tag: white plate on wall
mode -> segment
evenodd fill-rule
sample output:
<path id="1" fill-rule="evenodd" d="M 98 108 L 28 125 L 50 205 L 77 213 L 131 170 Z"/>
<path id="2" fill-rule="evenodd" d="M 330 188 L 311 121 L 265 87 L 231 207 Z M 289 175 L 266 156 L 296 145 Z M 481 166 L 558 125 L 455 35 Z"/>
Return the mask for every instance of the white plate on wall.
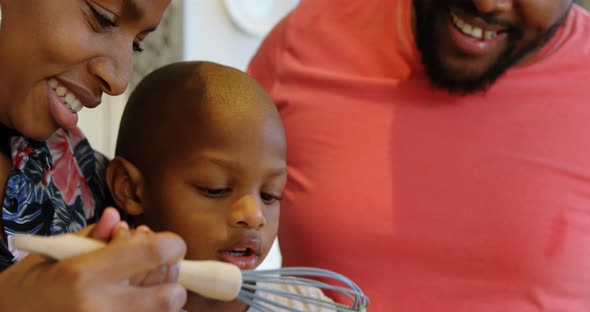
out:
<path id="1" fill-rule="evenodd" d="M 297 6 L 300 0 L 224 0 L 224 4 L 228 14 L 233 23 L 242 31 L 248 34 L 259 37 L 263 37 L 286 15 Z"/>

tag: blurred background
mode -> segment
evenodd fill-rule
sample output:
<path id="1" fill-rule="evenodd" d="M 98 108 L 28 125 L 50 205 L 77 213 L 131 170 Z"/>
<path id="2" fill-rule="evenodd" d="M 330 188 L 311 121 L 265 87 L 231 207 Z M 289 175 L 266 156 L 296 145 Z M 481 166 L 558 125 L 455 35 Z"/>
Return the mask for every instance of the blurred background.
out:
<path id="1" fill-rule="evenodd" d="M 140 56 L 135 58 L 131 73 L 129 90 L 133 90 L 135 86 L 146 74 L 163 65 L 182 60 L 208 60 L 245 70 L 248 63 L 265 36 L 276 23 L 298 4 L 298 0 L 173 0 L 158 30 L 149 36 L 142 45 L 144 49 Z M 93 144 L 94 148 L 111 157 L 113 157 L 119 123 L 128 94 L 116 97 L 103 97 L 104 104 L 93 110 L 83 110 L 80 114 L 80 126 Z M 267 259 L 259 268 L 270 268 L 279 267 L 281 263 L 280 249 L 276 243 Z M 576 1 L 585 7 L 590 9 L 590 0 Z M 144 125 L 148 127 L 156 127 L 159 125 Z"/>

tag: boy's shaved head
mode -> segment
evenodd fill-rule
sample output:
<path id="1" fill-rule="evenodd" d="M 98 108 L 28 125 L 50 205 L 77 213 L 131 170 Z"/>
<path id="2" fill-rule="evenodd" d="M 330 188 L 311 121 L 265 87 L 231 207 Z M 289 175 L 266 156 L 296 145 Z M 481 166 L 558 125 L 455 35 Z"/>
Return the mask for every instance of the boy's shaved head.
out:
<path id="1" fill-rule="evenodd" d="M 209 62 L 195 62 L 176 63 L 157 69 L 144 78 L 132 93 L 124 111 L 120 126 L 116 149 L 116 154 L 132 162 L 142 171 L 149 171 L 152 166 L 164 161 L 173 153 L 180 153 L 186 144 L 200 140 L 206 140 L 210 129 L 231 129 L 232 116 L 239 118 L 249 118 L 253 115 L 261 115 L 255 119 L 268 118 L 268 114 L 280 124 L 280 118 L 270 98 L 254 79 L 237 69 Z M 278 126 L 282 133 L 282 125 Z"/>
<path id="2" fill-rule="evenodd" d="M 263 261 L 275 240 L 279 224 L 280 202 L 287 179 L 286 139 L 278 111 L 265 91 L 248 75 L 236 69 L 212 63 L 200 62 L 184 62 L 167 66 L 152 72 L 139 84 L 130 97 L 122 119 L 117 145 L 117 156 L 109 164 L 107 170 L 107 184 L 117 206 L 131 217 L 131 224 L 144 224 L 155 231 L 171 231 L 181 236 L 187 244 L 186 260 L 212 260 L 232 263 L 245 270 L 254 269 Z M 239 301 L 219 302 L 189 293 L 185 310 L 246 311 L 247 307 Z"/>

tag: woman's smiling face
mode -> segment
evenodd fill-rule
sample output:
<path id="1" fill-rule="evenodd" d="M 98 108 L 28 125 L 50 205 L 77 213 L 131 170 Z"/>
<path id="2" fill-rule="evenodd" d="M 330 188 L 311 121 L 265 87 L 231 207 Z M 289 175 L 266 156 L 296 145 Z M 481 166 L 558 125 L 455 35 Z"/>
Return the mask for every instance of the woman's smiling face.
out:
<path id="1" fill-rule="evenodd" d="M 3 15 L 0 36 L 0 123 L 16 130 L 28 137 L 43 141 L 59 128 L 71 128 L 77 125 L 77 112 L 84 107 L 92 108 L 100 104 L 102 93 L 117 95 L 123 93 L 127 87 L 130 63 L 133 52 L 141 50 L 140 42 L 157 27 L 170 0 L 22 0 L 16 1 L 0 0 Z"/>

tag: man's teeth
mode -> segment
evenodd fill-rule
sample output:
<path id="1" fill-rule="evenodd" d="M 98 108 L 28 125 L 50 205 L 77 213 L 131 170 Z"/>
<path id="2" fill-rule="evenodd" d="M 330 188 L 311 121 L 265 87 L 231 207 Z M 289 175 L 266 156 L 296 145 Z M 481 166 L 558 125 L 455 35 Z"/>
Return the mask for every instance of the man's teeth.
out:
<path id="1" fill-rule="evenodd" d="M 495 38 L 499 34 L 495 31 L 485 30 L 479 27 L 469 24 L 451 12 L 452 19 L 455 26 L 459 29 L 465 34 L 480 40 L 490 40 Z"/>
<path id="2" fill-rule="evenodd" d="M 57 80 L 52 78 L 53 79 L 49 79 L 49 85 L 52 89 L 56 89 L 58 85 L 58 84 Z"/>
<path id="3" fill-rule="evenodd" d="M 63 87 L 58 87 L 55 89 L 58 96 L 63 97 L 66 95 L 66 89 Z"/>
<path id="4" fill-rule="evenodd" d="M 70 109 L 73 112 L 78 112 L 84 107 L 81 103 L 73 93 L 63 86 L 59 85 L 57 79 L 51 78 L 48 82 L 49 86 L 55 91 L 58 96 L 62 98 L 62 99 Z"/>

